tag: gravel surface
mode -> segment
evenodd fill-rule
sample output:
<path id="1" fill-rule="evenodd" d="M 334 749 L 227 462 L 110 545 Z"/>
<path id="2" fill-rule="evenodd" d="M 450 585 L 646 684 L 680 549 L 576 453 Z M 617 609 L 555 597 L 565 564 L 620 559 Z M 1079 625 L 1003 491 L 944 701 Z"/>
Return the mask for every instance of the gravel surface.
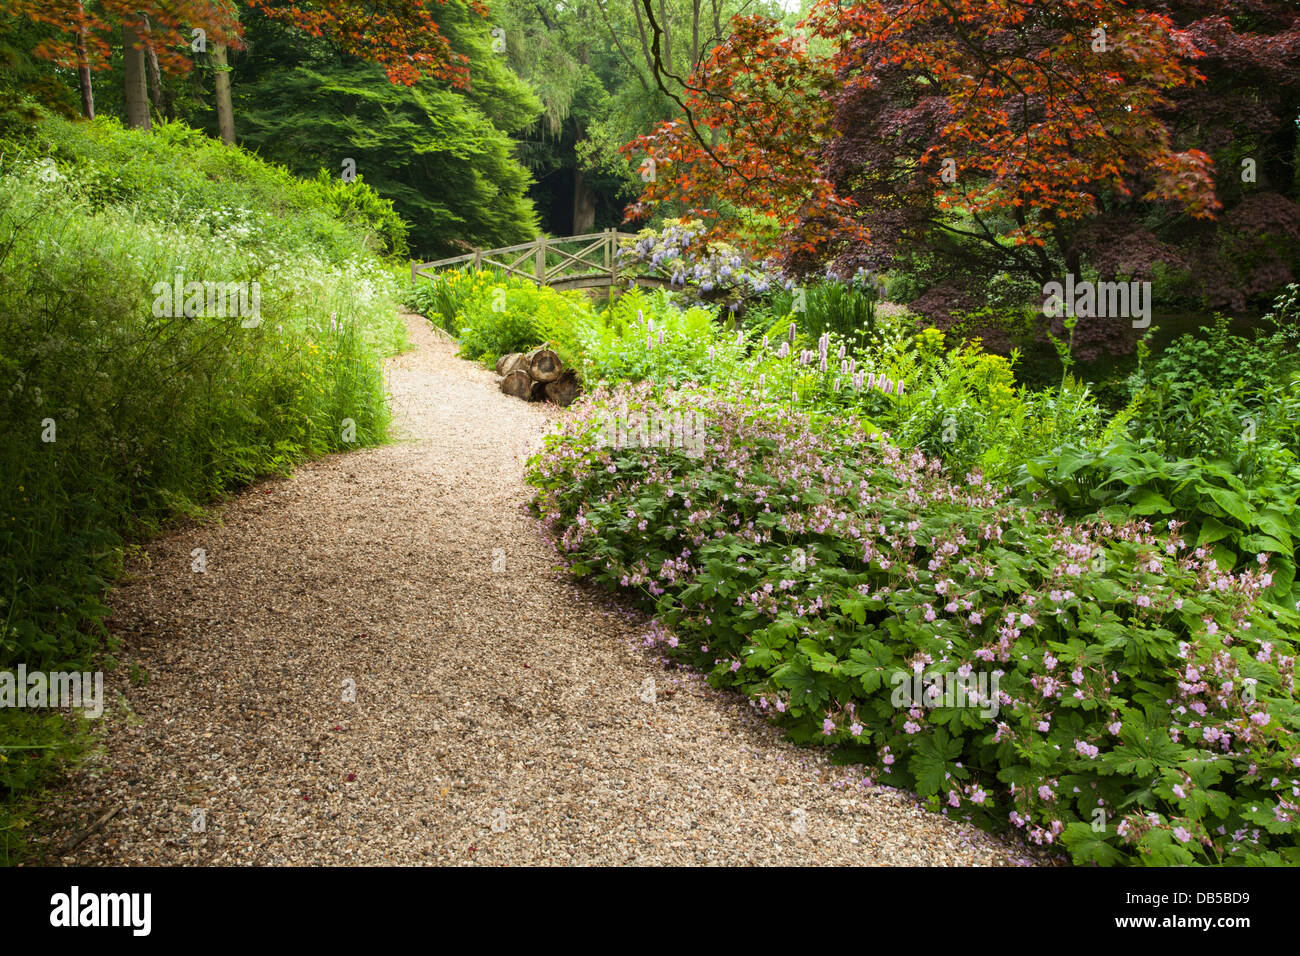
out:
<path id="1" fill-rule="evenodd" d="M 525 509 L 522 462 L 561 410 L 500 395 L 491 372 L 453 357 L 453 348 L 414 315 L 407 321 L 417 348 L 388 365 L 399 442 L 313 462 L 293 476 L 251 487 L 219 510 L 219 522 L 185 527 L 154 540 L 111 599 L 123 666 L 106 676 L 107 719 L 102 750 L 51 798 L 46 861 L 82 865 L 175 864 L 701 864 L 1016 865 L 1035 861 L 1022 845 L 924 811 L 909 794 L 864 784 L 860 774 L 787 742 L 736 694 L 709 689 L 696 674 L 667 669 L 637 649 L 647 621 L 563 574 Z M 69 850 L 88 825 L 116 807 L 116 815 Z M 195 548 L 206 551 L 206 572 L 191 570 Z M 148 679 L 129 679 L 133 661 Z"/>

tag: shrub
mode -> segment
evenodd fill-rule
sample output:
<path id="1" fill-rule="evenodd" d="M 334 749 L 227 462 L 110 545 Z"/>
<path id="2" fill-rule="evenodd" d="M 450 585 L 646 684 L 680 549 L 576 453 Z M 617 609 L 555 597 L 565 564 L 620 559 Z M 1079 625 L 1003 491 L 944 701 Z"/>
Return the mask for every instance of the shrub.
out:
<path id="1" fill-rule="evenodd" d="M 1226 460 L 1247 480 L 1275 480 L 1280 466 L 1300 452 L 1300 435 L 1295 424 L 1300 418 L 1300 360 L 1295 352 L 1300 329 L 1295 310 L 1300 288 L 1292 285 L 1276 302 L 1274 312 L 1265 318 L 1275 326 L 1271 334 L 1240 335 L 1231 333 L 1229 319 L 1219 314 L 1205 339 L 1186 334 L 1174 342 L 1155 360 L 1147 363 L 1129 378 L 1134 435 L 1152 440 L 1161 453 L 1172 458 L 1197 457 Z"/>
<path id="2" fill-rule="evenodd" d="M 511 277 L 487 282 L 475 279 L 471 290 L 456 302 L 457 316 L 455 321 L 462 356 L 492 365 L 498 357 L 507 353 L 528 351 L 546 340 L 546 331 L 591 317 L 591 306 L 581 293 L 557 291 L 545 286 L 539 287 L 529 280 Z"/>
<path id="3" fill-rule="evenodd" d="M 1286 607 L 1300 599 L 1300 587 L 1295 586 L 1297 555 L 1296 542 L 1300 540 L 1300 468 L 1293 462 L 1278 480 L 1266 480 L 1258 473 L 1249 485 L 1228 463 L 1197 458 L 1168 460 L 1149 442 L 1137 442 L 1122 434 L 1103 447 L 1089 450 L 1067 445 L 1057 453 L 1026 462 L 1019 485 L 1028 491 L 1045 491 L 1059 507 L 1073 514 L 1103 513 L 1116 521 L 1128 516 L 1160 522 L 1176 519 L 1185 525 L 1185 533 L 1223 569 L 1254 565 L 1262 555 L 1270 566 L 1269 589 L 1262 595 Z"/>
<path id="4" fill-rule="evenodd" d="M 919 448 L 928 455 L 939 458 L 953 475 L 977 470 L 996 483 L 1013 479 L 1027 456 L 1042 455 L 1066 443 L 1099 441 L 1102 431 L 1101 414 L 1087 387 L 1068 377 L 1061 386 L 1036 391 L 1016 386 L 1014 374 L 1015 353 L 1010 360 L 965 346 L 946 352 L 936 347 L 919 349 L 914 368 L 906 374 L 909 390 L 875 419 L 901 448 Z M 936 330 L 927 330 L 933 336 L 943 337 Z"/>
<path id="5" fill-rule="evenodd" d="M 158 124 L 148 137 L 124 128 L 115 118 L 101 118 L 90 124 L 47 117 L 38 125 L 35 137 L 3 142 L 5 156 L 40 161 L 52 157 L 65 178 L 80 184 L 85 200 L 95 209 L 133 206 L 139 219 L 177 226 L 197 225 L 237 236 L 245 254 L 261 254 L 268 266 L 272 257 L 285 260 L 301 249 L 335 262 L 367 254 L 406 256 L 406 227 L 390 204 L 360 180 L 348 184 L 325 175 L 304 181 L 242 149 L 229 147 L 180 122 Z"/>
<path id="6" fill-rule="evenodd" d="M 638 381 L 646 379 L 663 383 L 716 381 L 744 354 L 734 335 L 717 328 L 712 310 L 704 307 L 677 308 L 668 292 L 647 293 L 639 289 L 632 289 L 620 295 L 602 317 L 602 322 L 587 322 L 577 345 L 583 356 L 583 380 L 592 386 L 599 382 Z"/>
<path id="7" fill-rule="evenodd" d="M 627 591 L 660 615 L 646 643 L 708 672 L 714 684 L 740 688 L 800 742 L 843 747 L 845 758 L 867 762 L 878 780 L 915 789 L 931 807 L 989 824 L 1016 826 L 1037 844 L 1064 843 L 1078 862 L 1300 864 L 1296 827 L 1300 717 L 1294 694 L 1294 610 L 1259 603 L 1271 565 L 1253 563 L 1234 573 L 1217 566 L 1175 520 L 1157 529 L 1140 517 L 1071 521 L 1039 502 L 1017 502 L 974 475 L 955 481 L 922 452 L 903 453 L 848 419 L 812 416 L 791 408 L 693 390 L 662 394 L 647 384 L 591 395 L 531 464 L 538 511 L 576 573 Z M 672 408 L 703 414 L 708 437 L 700 457 L 657 444 L 614 449 L 602 440 L 609 414 Z M 914 674 L 958 684 L 984 674 L 990 683 L 981 699 L 900 697 Z"/>

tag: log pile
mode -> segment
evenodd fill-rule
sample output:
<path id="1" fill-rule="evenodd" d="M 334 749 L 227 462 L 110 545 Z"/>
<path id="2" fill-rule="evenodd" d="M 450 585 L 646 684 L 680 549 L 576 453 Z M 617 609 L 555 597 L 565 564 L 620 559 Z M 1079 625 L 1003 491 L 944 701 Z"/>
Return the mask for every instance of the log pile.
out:
<path id="1" fill-rule="evenodd" d="M 503 393 L 528 401 L 549 401 L 566 408 L 577 396 L 579 387 L 575 373 L 570 369 L 565 369 L 559 355 L 544 346 L 527 353 L 512 353 L 499 357 L 495 370 L 502 378 L 500 384 Z"/>

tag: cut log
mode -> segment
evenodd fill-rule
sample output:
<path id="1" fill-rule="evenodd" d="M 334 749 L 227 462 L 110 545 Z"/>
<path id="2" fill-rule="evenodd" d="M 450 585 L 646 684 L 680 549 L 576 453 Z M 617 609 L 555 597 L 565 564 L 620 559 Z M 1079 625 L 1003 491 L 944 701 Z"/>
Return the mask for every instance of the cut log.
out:
<path id="1" fill-rule="evenodd" d="M 544 401 L 546 397 L 546 393 L 547 383 L 537 381 L 533 379 L 533 382 L 529 397 L 529 401 Z"/>
<path id="2" fill-rule="evenodd" d="M 535 380 L 546 383 L 556 381 L 563 371 L 563 365 L 559 356 L 553 351 L 547 348 L 542 347 L 527 354 L 529 373 Z"/>
<path id="3" fill-rule="evenodd" d="M 521 353 L 510 353 L 502 358 L 498 368 L 498 373 L 504 375 L 509 375 L 512 371 L 521 370 L 527 375 L 529 371 L 527 356 Z"/>
<path id="4" fill-rule="evenodd" d="M 579 388 L 575 374 L 570 370 L 565 370 L 557 379 L 545 385 L 545 395 L 548 400 L 562 407 L 567 407 L 574 401 L 578 394 Z"/>
<path id="5" fill-rule="evenodd" d="M 506 374 L 501 383 L 501 392 L 528 401 L 532 400 L 533 389 L 536 384 L 525 370 L 516 369 Z"/>

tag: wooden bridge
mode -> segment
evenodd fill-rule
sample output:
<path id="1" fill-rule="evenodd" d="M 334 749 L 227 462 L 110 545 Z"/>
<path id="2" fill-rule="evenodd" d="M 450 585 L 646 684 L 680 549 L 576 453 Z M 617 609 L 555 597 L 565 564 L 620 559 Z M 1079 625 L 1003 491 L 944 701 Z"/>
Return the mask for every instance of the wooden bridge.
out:
<path id="1" fill-rule="evenodd" d="M 523 278 L 561 290 L 606 287 L 633 282 L 639 285 L 666 288 L 670 286 L 669 279 L 657 276 L 624 276 L 620 279 L 617 253 L 620 240 L 635 239 L 634 235 L 607 228 L 604 232 L 563 238 L 543 237 L 528 243 L 488 250 L 479 250 L 460 256 L 423 263 L 411 261 L 412 282 L 421 276 L 430 278 L 440 270 L 470 265 L 475 269 L 493 269 L 504 275 Z"/>

